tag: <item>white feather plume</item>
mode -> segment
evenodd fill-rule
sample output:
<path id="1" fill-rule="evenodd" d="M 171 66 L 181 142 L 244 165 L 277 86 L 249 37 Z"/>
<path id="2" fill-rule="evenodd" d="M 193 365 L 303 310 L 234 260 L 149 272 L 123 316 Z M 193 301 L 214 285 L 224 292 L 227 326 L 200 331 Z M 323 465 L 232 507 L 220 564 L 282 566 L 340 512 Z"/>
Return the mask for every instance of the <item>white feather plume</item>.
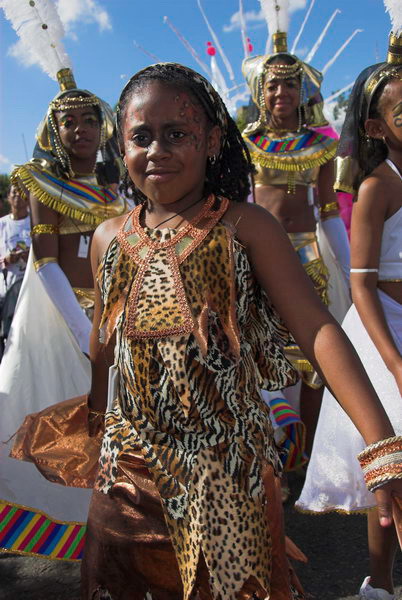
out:
<path id="1" fill-rule="evenodd" d="M 61 41 L 64 35 L 64 29 L 55 4 L 53 0 L 0 0 L 0 6 L 4 11 L 7 18 L 21 39 L 13 47 L 11 53 L 18 58 L 26 65 L 38 64 L 52 79 L 56 80 L 56 74 L 61 68 L 71 67 L 70 60 Z"/>
<path id="2" fill-rule="evenodd" d="M 287 32 L 289 25 L 289 0 L 260 0 L 262 10 L 268 27 L 269 34 L 271 37 L 274 33 L 281 32 Z"/>
<path id="3" fill-rule="evenodd" d="M 384 0 L 384 3 L 386 10 L 390 15 L 392 27 L 392 32 L 398 37 L 402 32 L 402 4 L 401 0 Z"/>

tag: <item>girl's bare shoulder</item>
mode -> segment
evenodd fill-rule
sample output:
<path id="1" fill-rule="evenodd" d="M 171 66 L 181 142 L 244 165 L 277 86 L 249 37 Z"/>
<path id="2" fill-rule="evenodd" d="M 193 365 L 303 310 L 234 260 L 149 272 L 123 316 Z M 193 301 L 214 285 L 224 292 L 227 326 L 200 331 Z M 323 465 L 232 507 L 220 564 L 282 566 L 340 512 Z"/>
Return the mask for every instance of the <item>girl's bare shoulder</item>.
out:
<path id="1" fill-rule="evenodd" d="M 383 162 L 368 176 L 364 179 L 359 188 L 358 192 L 356 208 L 358 212 L 368 210 L 373 213 L 386 217 L 388 213 L 393 213 L 395 204 L 400 204 L 400 198 L 402 191 L 402 181 L 398 175 L 391 169 L 387 163 Z"/>
<path id="2" fill-rule="evenodd" d="M 99 225 L 95 231 L 92 244 L 96 247 L 98 257 L 102 256 L 116 235 L 119 230 L 122 226 L 127 218 L 128 213 L 112 218 L 105 221 Z"/>
<path id="3" fill-rule="evenodd" d="M 245 246 L 252 246 L 256 239 L 263 237 L 274 237 L 277 235 L 283 235 L 283 231 L 281 227 L 274 217 L 264 208 L 256 204 L 245 202 L 241 203 L 237 202 L 230 202 L 227 210 L 222 220 L 234 231 L 236 236 Z"/>

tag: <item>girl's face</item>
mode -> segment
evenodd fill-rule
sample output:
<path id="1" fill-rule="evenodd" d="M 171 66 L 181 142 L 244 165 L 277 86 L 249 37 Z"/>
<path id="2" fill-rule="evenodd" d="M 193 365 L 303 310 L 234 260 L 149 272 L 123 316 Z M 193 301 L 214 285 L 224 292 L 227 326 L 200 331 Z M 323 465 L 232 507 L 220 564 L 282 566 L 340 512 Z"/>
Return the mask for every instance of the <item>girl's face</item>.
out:
<path id="1" fill-rule="evenodd" d="M 393 79 L 385 86 L 384 91 L 381 97 L 379 107 L 385 127 L 385 135 L 387 143 L 390 149 L 395 149 L 402 150 L 402 80 Z"/>
<path id="2" fill-rule="evenodd" d="M 162 204 L 169 204 L 183 200 L 194 202 L 202 197 L 207 159 L 219 153 L 220 130 L 217 126 L 211 127 L 203 109 L 190 94 L 172 85 L 156 81 L 150 81 L 145 87 L 135 90 L 127 105 L 122 126 L 124 146 L 124 157 L 130 177 L 134 184 L 151 201 Z"/>
<path id="3" fill-rule="evenodd" d="M 264 86 L 264 97 L 266 107 L 273 117 L 286 118 L 297 114 L 297 110 L 300 100 L 300 82 L 298 78 L 291 78 L 285 79 L 275 78 L 267 81 Z"/>
<path id="4" fill-rule="evenodd" d="M 56 120 L 61 141 L 68 154 L 73 157 L 80 159 L 86 159 L 91 158 L 96 155 L 100 142 L 100 125 L 98 117 L 92 106 L 87 107 L 72 109 L 65 111 L 59 111 L 55 113 Z"/>

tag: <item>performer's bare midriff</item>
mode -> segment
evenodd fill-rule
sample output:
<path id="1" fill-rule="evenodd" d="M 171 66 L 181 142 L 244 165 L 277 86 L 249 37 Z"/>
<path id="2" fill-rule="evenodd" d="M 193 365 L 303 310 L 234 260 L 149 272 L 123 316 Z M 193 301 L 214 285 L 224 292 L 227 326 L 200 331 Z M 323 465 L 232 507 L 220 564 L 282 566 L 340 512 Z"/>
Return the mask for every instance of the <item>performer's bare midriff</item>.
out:
<path id="1" fill-rule="evenodd" d="M 59 237 L 58 258 L 58 262 L 61 268 L 67 277 L 72 287 L 90 288 L 93 287 L 93 280 L 89 258 L 79 258 L 78 255 L 81 237 L 86 237 L 88 241 L 88 248 L 93 235 L 92 230 L 84 233 L 76 233 L 61 235 Z"/>
<path id="2" fill-rule="evenodd" d="M 296 186 L 294 194 L 287 194 L 287 185 L 279 185 L 271 186 L 267 185 L 255 187 L 255 192 L 256 202 L 270 212 L 279 222 L 287 233 L 311 232 L 315 232 L 316 226 L 316 220 L 314 214 L 314 207 L 308 204 L 307 193 L 307 186 Z"/>

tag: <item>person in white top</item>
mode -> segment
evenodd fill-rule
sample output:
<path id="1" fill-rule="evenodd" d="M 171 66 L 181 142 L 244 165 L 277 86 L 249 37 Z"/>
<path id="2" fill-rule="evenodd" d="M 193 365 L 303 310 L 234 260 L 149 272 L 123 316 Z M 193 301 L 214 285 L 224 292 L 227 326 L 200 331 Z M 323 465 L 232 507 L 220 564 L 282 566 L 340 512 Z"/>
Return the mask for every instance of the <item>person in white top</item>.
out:
<path id="1" fill-rule="evenodd" d="M 343 323 L 343 327 L 354 345 L 397 435 L 402 435 L 402 76 L 402 43 L 401 48 L 400 64 L 385 63 L 368 68 L 359 76 L 352 94 L 338 152 L 338 186 L 346 192 L 348 184 L 359 189 L 352 215 L 351 244 L 351 284 L 353 303 Z M 326 390 L 305 485 L 296 506 L 302 510 L 315 513 L 335 510 L 347 513 L 368 511 L 368 540 L 370 560 L 370 576 L 365 578 L 358 595 L 361 600 L 394 600 L 392 570 L 397 544 L 396 530 L 393 526 L 381 527 L 372 493 L 367 490 L 359 463 L 354 457 L 364 449 L 364 441 L 330 392 Z M 359 461 L 364 463 L 365 479 L 371 492 L 390 469 L 402 477 L 401 465 L 396 464 L 396 437 L 388 445 L 373 450 L 370 456 L 360 454 Z"/>
<path id="2" fill-rule="evenodd" d="M 27 200 L 22 198 L 15 186 L 11 185 L 8 192 L 7 199 L 11 208 L 11 212 L 0 219 L 0 305 L 1 323 L 0 327 L 1 345 L 7 336 L 18 296 L 19 289 L 25 272 L 31 242 L 30 231 L 30 220 Z M 0 347 L 0 358 L 2 352 Z"/>

